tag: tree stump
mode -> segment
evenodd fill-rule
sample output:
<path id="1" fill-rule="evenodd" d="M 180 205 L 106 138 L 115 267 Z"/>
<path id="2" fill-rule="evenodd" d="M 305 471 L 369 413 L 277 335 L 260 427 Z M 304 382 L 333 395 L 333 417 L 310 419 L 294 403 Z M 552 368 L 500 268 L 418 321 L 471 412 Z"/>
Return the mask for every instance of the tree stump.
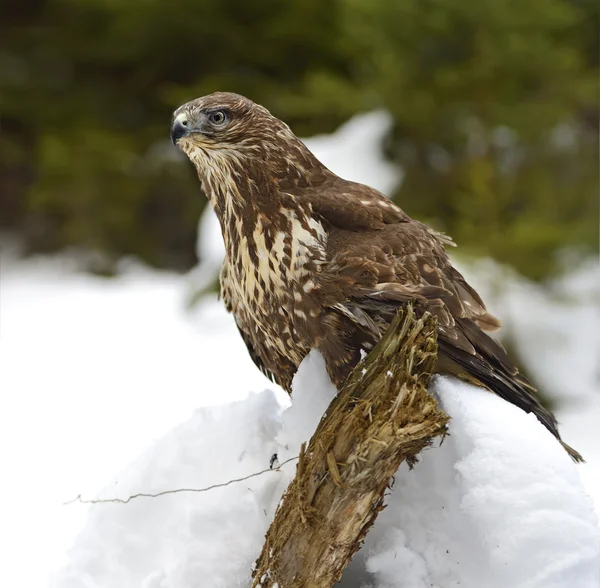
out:
<path id="1" fill-rule="evenodd" d="M 338 581 L 351 558 L 358 549 L 383 506 L 384 493 L 402 461 L 414 464 L 420 451 L 445 432 L 449 417 L 437 407 L 437 403 L 427 390 L 437 353 L 437 321 L 430 315 L 416 316 L 411 304 L 400 310 L 381 341 L 353 371 L 323 417 L 308 446 L 303 445 L 295 477 L 289 486 L 271 524 L 253 574 L 253 588 L 330 588 Z"/>

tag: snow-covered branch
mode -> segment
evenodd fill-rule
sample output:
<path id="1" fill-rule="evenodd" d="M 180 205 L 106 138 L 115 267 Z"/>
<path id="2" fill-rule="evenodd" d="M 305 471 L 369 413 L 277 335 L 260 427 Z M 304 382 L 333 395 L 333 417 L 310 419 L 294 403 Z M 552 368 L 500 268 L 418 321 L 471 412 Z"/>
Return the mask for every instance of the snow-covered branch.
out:
<path id="1" fill-rule="evenodd" d="M 448 418 L 427 390 L 433 365 L 437 355 L 436 322 L 433 317 L 416 318 L 412 305 L 399 312 L 385 336 L 367 357 L 353 371 L 344 387 L 331 403 L 307 447 L 303 446 L 294 479 L 286 492 L 268 532 L 253 575 L 253 587 L 294 587 L 329 588 L 337 582 L 352 556 L 358 549 L 383 507 L 384 492 L 402 462 L 414 463 L 420 451 L 445 432 Z"/>

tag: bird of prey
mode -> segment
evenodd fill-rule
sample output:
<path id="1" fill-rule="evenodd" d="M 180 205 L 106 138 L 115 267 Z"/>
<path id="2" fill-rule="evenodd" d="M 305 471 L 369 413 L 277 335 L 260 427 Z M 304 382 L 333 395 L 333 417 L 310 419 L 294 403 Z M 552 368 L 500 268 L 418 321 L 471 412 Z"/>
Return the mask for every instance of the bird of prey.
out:
<path id="1" fill-rule="evenodd" d="M 438 317 L 438 357 L 436 370 L 483 386 L 536 417 L 559 440 L 574 460 L 581 460 L 579 453 L 561 441 L 555 417 L 539 403 L 535 389 L 518 371 L 500 344 L 485 333 L 496 330 L 501 323 L 487 311 L 482 299 L 450 262 L 445 247 L 454 243 L 448 237 L 409 217 L 402 209 L 371 187 L 342 179 L 325 167 L 285 124 L 266 109 L 241 95 L 219 92 L 186 103 L 174 112 L 170 138 L 193 162 L 204 190 L 220 222 L 227 254 L 220 275 L 221 297 L 234 318 L 252 359 L 263 372 L 289 392 L 293 376 L 304 357 L 315 347 L 322 353 L 330 377 L 338 389 L 352 369 L 379 340 L 401 305 L 413 300 L 416 307 Z"/>

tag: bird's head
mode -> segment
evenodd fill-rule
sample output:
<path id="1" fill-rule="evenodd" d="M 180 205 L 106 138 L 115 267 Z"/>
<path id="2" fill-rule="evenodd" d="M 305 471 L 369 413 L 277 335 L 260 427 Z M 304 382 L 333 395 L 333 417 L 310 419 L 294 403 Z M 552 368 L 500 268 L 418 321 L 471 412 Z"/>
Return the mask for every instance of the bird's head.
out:
<path id="1" fill-rule="evenodd" d="M 293 176 L 302 178 L 305 170 L 321 166 L 302 142 L 297 138 L 286 124 L 274 116 L 265 108 L 238 94 L 217 92 L 189 102 L 181 106 L 174 112 L 171 133 L 172 142 L 190 158 L 202 179 L 210 175 L 223 177 L 223 171 L 242 167 L 246 174 L 252 173 L 252 168 L 258 168 L 272 178 L 287 175 L 292 168 L 296 171 Z"/>
<path id="2" fill-rule="evenodd" d="M 283 122 L 271 115 L 267 109 L 240 95 L 226 92 L 217 92 L 189 102 L 181 106 L 174 112 L 171 133 L 172 143 L 190 156 L 197 150 L 236 152 L 249 155 L 263 150 L 272 142 L 276 135 L 284 135 L 291 132 Z"/>

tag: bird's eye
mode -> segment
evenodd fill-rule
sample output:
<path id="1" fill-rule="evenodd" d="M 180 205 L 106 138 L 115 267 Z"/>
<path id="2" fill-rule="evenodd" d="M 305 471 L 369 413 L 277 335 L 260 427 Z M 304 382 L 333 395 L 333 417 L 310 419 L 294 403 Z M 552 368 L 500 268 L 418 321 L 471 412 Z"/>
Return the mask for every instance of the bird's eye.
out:
<path id="1" fill-rule="evenodd" d="M 225 112 L 221 110 L 211 112 L 208 116 L 208 120 L 215 125 L 220 126 L 224 125 L 227 121 L 227 116 Z"/>

